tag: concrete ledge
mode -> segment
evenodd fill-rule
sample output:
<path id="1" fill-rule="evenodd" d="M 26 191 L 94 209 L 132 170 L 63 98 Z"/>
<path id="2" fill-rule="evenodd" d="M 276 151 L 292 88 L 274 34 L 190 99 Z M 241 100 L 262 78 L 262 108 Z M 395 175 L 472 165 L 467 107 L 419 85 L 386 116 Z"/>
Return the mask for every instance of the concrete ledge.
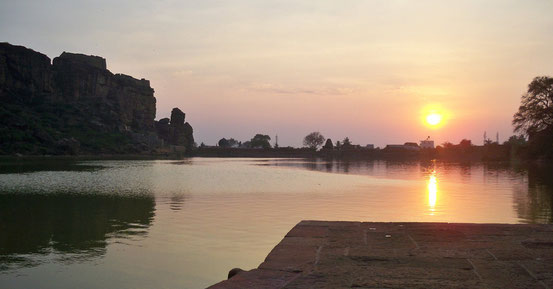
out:
<path id="1" fill-rule="evenodd" d="M 244 272 L 210 287 L 211 289 L 234 288 L 553 288 L 553 225 L 515 224 L 409 223 L 332 222 L 322 221 L 302 221 L 296 225 L 270 253 L 258 268 Z"/>

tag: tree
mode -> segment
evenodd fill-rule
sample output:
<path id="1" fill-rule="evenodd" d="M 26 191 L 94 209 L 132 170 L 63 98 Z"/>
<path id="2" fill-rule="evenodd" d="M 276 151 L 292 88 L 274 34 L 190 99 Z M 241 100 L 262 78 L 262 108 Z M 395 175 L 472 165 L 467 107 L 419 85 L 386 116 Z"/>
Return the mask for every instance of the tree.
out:
<path id="1" fill-rule="evenodd" d="M 325 140 L 324 136 L 321 135 L 320 132 L 313 132 L 309 134 L 304 138 L 303 143 L 306 146 L 311 148 L 312 149 L 316 149 L 323 144 Z"/>
<path id="2" fill-rule="evenodd" d="M 454 146 L 451 142 L 447 141 L 443 143 L 442 146 L 443 148 L 448 149 L 453 148 Z"/>
<path id="3" fill-rule="evenodd" d="M 504 145 L 513 146 L 522 146 L 526 145 L 526 140 L 524 136 L 522 135 L 514 135 L 510 137 L 509 138 L 509 139 L 503 143 Z"/>
<path id="4" fill-rule="evenodd" d="M 228 147 L 230 148 L 235 147 L 239 147 L 239 142 L 232 138 L 226 139 L 227 138 L 223 138 L 219 140 L 218 145 L 221 147 Z"/>
<path id="5" fill-rule="evenodd" d="M 464 148 L 468 148 L 472 146 L 471 140 L 465 139 L 464 139 L 460 141 L 459 146 Z"/>
<path id="6" fill-rule="evenodd" d="M 221 139 L 220 139 L 218 143 L 219 147 L 223 147 L 225 148 L 230 146 L 229 143 L 229 141 L 227 139 L 223 138 Z"/>
<path id="7" fill-rule="evenodd" d="M 521 103 L 517 113 L 514 114 L 513 123 L 516 132 L 522 133 L 529 136 L 534 133 L 538 133 L 542 131 L 552 131 L 553 125 L 553 78 L 544 76 L 534 78 L 532 82 L 528 86 L 528 91 L 522 96 Z"/>
<path id="8" fill-rule="evenodd" d="M 232 138 L 230 138 L 229 140 L 228 138 L 228 143 L 229 147 L 239 147 L 240 143 L 236 140 Z"/>
<path id="9" fill-rule="evenodd" d="M 347 137 L 343 140 L 342 145 L 342 146 L 347 147 L 351 146 L 351 142 L 349 138 L 350 137 Z"/>
<path id="10" fill-rule="evenodd" d="M 331 150 L 334 149 L 334 146 L 331 139 L 329 139 L 331 138 L 327 139 L 325 145 L 324 144 L 323 149 Z"/>
<path id="11" fill-rule="evenodd" d="M 250 146 L 253 148 L 262 148 L 266 149 L 271 148 L 270 142 L 271 138 L 267 135 L 257 134 L 250 140 Z"/>

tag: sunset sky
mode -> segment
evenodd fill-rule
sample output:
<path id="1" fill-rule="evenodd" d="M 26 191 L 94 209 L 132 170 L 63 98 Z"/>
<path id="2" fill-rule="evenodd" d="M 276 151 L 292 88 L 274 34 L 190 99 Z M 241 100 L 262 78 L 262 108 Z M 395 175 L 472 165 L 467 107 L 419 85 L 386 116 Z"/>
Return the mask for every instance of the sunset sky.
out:
<path id="1" fill-rule="evenodd" d="M 511 119 L 530 80 L 537 75 L 553 75 L 553 1 L 355 1 L 263 1 L 259 0 L 225 1 L 61 0 L 1 0 L 0 5 L 0 41 L 26 46 L 54 58 L 65 51 L 99 55 L 107 59 L 108 69 L 115 73 L 123 73 L 150 80 L 157 99 L 157 119 L 169 116 L 171 108 L 178 107 L 185 111 L 198 143 L 214 144 L 223 136 L 247 141 L 256 133 L 279 135 L 279 145 L 300 146 L 304 136 L 315 130 L 335 141 L 347 136 L 356 144 L 373 143 L 378 146 L 409 141 L 419 141 L 429 136 L 438 143 L 446 141 L 457 143 L 464 138 L 472 139 L 474 144 L 481 144 L 484 131 L 493 139 L 498 131 L 502 142 L 512 133 Z M 441 113 L 443 119 L 436 129 L 423 122 L 430 111 Z"/>

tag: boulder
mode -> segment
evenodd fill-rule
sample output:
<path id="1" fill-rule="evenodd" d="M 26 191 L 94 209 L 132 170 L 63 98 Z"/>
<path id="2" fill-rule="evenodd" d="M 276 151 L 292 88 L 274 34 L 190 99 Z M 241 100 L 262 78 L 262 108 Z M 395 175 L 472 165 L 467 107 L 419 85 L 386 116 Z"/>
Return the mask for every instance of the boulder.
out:
<path id="1" fill-rule="evenodd" d="M 187 121 L 184 125 L 183 129 L 183 133 L 185 137 L 185 141 L 184 145 L 189 149 L 191 149 L 195 146 L 194 145 L 193 128 L 192 127 Z"/>
<path id="2" fill-rule="evenodd" d="M 171 120 L 170 122 L 171 126 L 176 127 L 184 125 L 185 117 L 185 113 L 183 112 L 178 108 L 173 108 L 171 112 Z"/>
<path id="3" fill-rule="evenodd" d="M 180 146 L 184 146 L 186 149 L 188 151 L 193 148 L 194 141 L 193 134 L 193 129 L 191 125 L 187 122 L 185 122 L 185 113 L 178 108 L 173 108 L 171 115 L 171 119 L 164 118 L 159 120 L 155 125 L 158 136 L 168 145 Z"/>
<path id="4" fill-rule="evenodd" d="M 236 275 L 240 273 L 245 272 L 243 269 L 239 268 L 234 268 L 230 270 L 228 274 L 228 278 L 226 279 L 230 279 Z"/>

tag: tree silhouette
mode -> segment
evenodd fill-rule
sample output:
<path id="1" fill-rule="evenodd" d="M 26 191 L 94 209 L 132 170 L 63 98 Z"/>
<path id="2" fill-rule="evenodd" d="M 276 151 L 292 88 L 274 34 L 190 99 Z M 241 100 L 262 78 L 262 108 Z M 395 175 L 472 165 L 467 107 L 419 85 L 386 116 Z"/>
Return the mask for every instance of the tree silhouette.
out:
<path id="1" fill-rule="evenodd" d="M 313 149 L 316 149 L 323 144 L 325 140 L 324 136 L 321 135 L 320 132 L 313 132 L 309 134 L 304 138 L 303 143 L 304 145 L 309 147 Z"/>
<path id="2" fill-rule="evenodd" d="M 271 148 L 270 142 L 271 138 L 270 136 L 261 134 L 256 134 L 250 141 L 250 146 L 253 148 L 265 148 L 263 149 Z"/>
<path id="3" fill-rule="evenodd" d="M 218 143 L 219 147 L 237 147 L 239 146 L 239 142 L 232 138 L 227 139 L 225 138 L 221 138 Z"/>
<path id="4" fill-rule="evenodd" d="M 514 135 L 510 137 L 509 138 L 509 139 L 503 143 L 504 145 L 515 146 L 521 146 L 525 145 L 527 141 L 523 135 Z"/>
<path id="5" fill-rule="evenodd" d="M 218 143 L 219 147 L 229 147 L 230 145 L 229 146 L 229 141 L 225 138 L 221 138 L 223 139 L 220 139 Z"/>
<path id="6" fill-rule="evenodd" d="M 528 86 L 528 91 L 522 97 L 521 104 L 517 112 L 514 116 L 513 123 L 516 132 L 522 133 L 528 135 L 546 130 L 550 130 L 553 126 L 553 78 L 544 76 L 534 78 L 532 82 Z"/>
<path id="7" fill-rule="evenodd" d="M 325 145 L 324 144 L 323 149 L 327 149 L 331 150 L 334 149 L 334 146 L 331 139 L 329 139 L 331 138 L 327 139 Z"/>
<path id="8" fill-rule="evenodd" d="M 459 146 L 461 147 L 468 148 L 472 146 L 472 144 L 471 140 L 465 139 L 464 139 L 460 141 Z"/>
<path id="9" fill-rule="evenodd" d="M 345 147 L 348 147 L 352 145 L 351 141 L 350 141 L 349 137 L 346 137 L 343 141 L 342 145 Z"/>
<path id="10" fill-rule="evenodd" d="M 528 136 L 529 146 L 529 156 L 534 157 L 538 157 L 553 158 L 553 78 L 544 76 L 534 78 L 532 82 L 528 85 L 528 91 L 522 96 L 521 103 L 518 112 L 514 115 L 513 124 L 515 127 L 515 132 Z"/>
<path id="11" fill-rule="evenodd" d="M 230 138 L 229 140 L 228 138 L 228 143 L 229 147 L 237 147 L 241 144 L 238 141 L 232 138 Z"/>

